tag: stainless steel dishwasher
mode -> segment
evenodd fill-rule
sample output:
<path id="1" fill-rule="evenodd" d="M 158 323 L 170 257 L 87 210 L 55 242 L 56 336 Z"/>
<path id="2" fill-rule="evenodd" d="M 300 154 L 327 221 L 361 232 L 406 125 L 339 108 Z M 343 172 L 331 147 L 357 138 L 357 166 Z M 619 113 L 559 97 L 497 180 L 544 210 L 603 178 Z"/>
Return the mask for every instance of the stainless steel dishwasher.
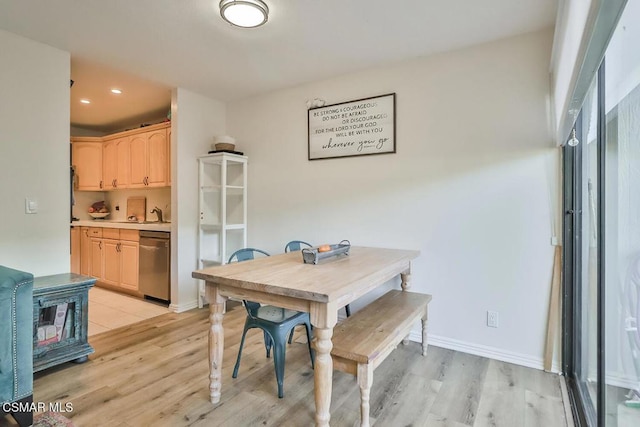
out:
<path id="1" fill-rule="evenodd" d="M 139 254 L 139 291 L 146 296 L 162 300 L 168 302 L 170 301 L 170 233 L 157 231 L 140 231 Z"/>

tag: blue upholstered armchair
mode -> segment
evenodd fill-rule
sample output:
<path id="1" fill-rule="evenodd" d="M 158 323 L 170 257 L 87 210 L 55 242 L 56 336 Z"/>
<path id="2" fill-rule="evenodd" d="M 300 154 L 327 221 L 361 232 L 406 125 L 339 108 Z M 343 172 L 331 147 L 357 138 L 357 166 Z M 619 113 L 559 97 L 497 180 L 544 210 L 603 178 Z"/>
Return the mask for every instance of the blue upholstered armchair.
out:
<path id="1" fill-rule="evenodd" d="M 29 408 L 33 398 L 33 293 L 33 275 L 28 273 L 0 266 L 0 404 L 0 417 L 7 412 L 13 416 L 20 426 L 27 426 L 32 424 L 32 414 Z"/>

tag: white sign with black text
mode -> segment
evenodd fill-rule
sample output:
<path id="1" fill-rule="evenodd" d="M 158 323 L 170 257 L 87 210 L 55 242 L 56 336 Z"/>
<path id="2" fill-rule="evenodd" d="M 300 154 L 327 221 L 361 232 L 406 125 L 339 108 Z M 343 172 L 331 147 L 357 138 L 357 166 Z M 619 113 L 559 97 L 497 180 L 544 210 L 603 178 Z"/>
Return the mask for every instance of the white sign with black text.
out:
<path id="1" fill-rule="evenodd" d="M 309 160 L 374 154 L 395 153 L 395 93 L 316 108 L 308 110 L 309 150 Z"/>

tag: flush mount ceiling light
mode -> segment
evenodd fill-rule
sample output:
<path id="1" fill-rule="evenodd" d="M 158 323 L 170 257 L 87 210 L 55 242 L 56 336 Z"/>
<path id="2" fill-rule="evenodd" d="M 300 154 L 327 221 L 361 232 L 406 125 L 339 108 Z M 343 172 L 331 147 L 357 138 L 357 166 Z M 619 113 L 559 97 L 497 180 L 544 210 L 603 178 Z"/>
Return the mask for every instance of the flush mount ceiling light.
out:
<path id="1" fill-rule="evenodd" d="M 113 94 L 122 94 L 122 90 L 115 88 L 114 88 L 110 90 Z"/>
<path id="2" fill-rule="evenodd" d="M 86 99 L 81 99 L 80 102 L 84 104 L 90 104 L 91 102 L 90 100 Z"/>
<path id="3" fill-rule="evenodd" d="M 263 1 L 259 0 L 222 0 L 219 5 L 220 9 L 220 13 L 223 19 L 233 25 L 245 28 L 251 28 L 260 26 L 267 22 L 269 9 Z"/>

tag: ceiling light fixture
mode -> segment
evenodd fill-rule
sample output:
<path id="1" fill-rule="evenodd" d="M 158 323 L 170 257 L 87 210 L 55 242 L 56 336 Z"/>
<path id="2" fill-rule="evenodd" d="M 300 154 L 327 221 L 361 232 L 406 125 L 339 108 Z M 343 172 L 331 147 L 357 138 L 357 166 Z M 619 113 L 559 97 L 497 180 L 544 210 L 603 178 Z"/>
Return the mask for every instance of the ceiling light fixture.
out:
<path id="1" fill-rule="evenodd" d="M 223 19 L 233 25 L 244 28 L 252 28 L 260 26 L 267 22 L 269 10 L 266 4 L 260 0 L 222 0 L 219 5 L 220 9 L 220 13 Z"/>
<path id="2" fill-rule="evenodd" d="M 80 102 L 84 104 L 90 104 L 91 102 L 90 100 L 86 99 L 81 99 Z"/>
<path id="3" fill-rule="evenodd" d="M 115 89 L 111 89 L 111 92 L 114 94 L 122 94 L 122 90 L 114 88 Z"/>

